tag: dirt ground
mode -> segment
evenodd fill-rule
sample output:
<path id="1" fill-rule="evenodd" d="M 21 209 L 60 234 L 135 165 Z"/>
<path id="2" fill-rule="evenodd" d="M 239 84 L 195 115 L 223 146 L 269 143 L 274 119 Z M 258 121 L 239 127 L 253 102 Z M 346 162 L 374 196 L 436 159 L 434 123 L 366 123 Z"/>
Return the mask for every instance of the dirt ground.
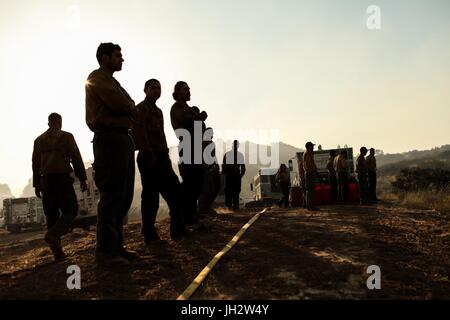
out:
<path id="1" fill-rule="evenodd" d="M 327 206 L 314 213 L 298 208 L 285 209 L 273 208 L 264 214 L 247 232 L 242 239 L 217 265 L 192 298 L 197 299 L 450 299 L 450 216 L 436 211 L 405 209 L 387 201 L 373 206 Z M 68 257 L 64 262 L 55 263 L 42 238 L 42 231 L 13 235 L 0 232 L 0 299 L 176 299 L 218 251 L 223 248 L 256 211 L 243 210 L 238 213 L 219 209 L 218 214 L 206 219 L 207 231 L 195 232 L 182 241 L 176 242 L 169 239 L 167 221 L 157 222 L 160 233 L 167 243 L 145 248 L 138 223 L 130 223 L 126 229 L 127 247 L 138 252 L 142 258 L 133 262 L 130 269 L 105 270 L 94 267 L 95 230 L 76 229 L 62 240 Z M 81 268 L 81 290 L 67 290 L 67 266 L 75 264 Z M 367 290 L 366 281 L 369 276 L 366 272 L 369 265 L 378 265 L 381 270 L 381 290 Z"/>

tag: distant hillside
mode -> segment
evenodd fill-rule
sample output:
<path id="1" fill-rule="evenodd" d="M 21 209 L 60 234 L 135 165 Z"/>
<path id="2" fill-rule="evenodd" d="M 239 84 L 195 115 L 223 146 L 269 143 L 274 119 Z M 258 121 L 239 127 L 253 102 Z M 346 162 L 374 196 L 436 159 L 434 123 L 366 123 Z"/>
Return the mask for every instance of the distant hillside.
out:
<path id="1" fill-rule="evenodd" d="M 450 169 L 450 150 L 445 151 L 433 149 L 427 153 L 427 151 L 422 151 L 420 156 L 411 159 L 403 160 L 394 163 L 386 164 L 380 167 L 378 171 L 380 176 L 390 176 L 397 175 L 402 169 L 414 167 L 423 168 L 429 168 L 433 169 L 435 168 Z"/>
<path id="2" fill-rule="evenodd" d="M 438 159 L 445 156 L 445 152 L 450 152 L 450 145 L 442 145 L 444 146 L 434 148 L 430 150 L 423 150 L 421 151 L 415 150 L 407 152 L 394 154 L 377 154 L 377 162 L 379 168 L 385 165 L 402 162 L 403 161 L 407 161 L 431 159 Z"/>

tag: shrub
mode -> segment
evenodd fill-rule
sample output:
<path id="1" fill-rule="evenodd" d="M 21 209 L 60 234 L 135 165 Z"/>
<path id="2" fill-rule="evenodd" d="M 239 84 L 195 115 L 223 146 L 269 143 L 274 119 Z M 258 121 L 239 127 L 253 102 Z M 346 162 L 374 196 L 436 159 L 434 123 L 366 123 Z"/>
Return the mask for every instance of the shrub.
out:
<path id="1" fill-rule="evenodd" d="M 426 190 L 432 191 L 438 191 L 447 189 L 450 184 L 450 171 L 445 169 L 435 168 L 431 169 L 431 168 L 424 169 L 420 168 L 409 168 L 401 170 L 400 174 L 396 176 L 395 181 L 391 182 L 394 192 L 414 192 Z"/>

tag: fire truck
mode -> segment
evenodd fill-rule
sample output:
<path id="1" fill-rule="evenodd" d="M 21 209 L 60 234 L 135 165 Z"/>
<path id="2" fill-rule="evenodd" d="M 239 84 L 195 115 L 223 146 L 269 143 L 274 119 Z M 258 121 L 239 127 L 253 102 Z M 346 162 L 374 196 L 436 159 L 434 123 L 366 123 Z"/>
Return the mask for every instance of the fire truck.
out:
<path id="1" fill-rule="evenodd" d="M 36 197 L 27 197 L 25 198 L 11 198 L 3 200 L 3 211 L 6 230 L 12 233 L 17 233 L 23 230 L 37 230 L 44 229 L 46 225 L 46 221 L 43 209 L 42 200 Z M 93 168 L 91 167 L 86 170 L 88 188 L 86 192 L 81 192 L 79 180 L 74 176 L 74 187 L 78 203 L 78 213 L 73 223 L 73 227 L 79 227 L 86 228 L 96 223 L 97 213 L 97 205 L 99 198 L 99 192 L 95 185 L 93 177 Z"/>
<path id="2" fill-rule="evenodd" d="M 12 198 L 3 200 L 3 208 L 6 230 L 12 233 L 19 233 L 24 229 L 39 230 L 45 228 L 45 218 L 42 205 L 42 201 L 36 197 L 31 197 L 27 198 Z"/>

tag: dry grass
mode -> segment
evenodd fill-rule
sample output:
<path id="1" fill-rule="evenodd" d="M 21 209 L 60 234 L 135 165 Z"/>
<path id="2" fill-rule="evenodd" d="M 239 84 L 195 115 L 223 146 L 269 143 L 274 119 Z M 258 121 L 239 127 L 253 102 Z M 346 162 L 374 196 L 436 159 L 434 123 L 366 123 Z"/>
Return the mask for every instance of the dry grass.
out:
<path id="1" fill-rule="evenodd" d="M 447 190 L 435 191 L 430 190 L 428 191 L 407 192 L 399 193 L 394 192 L 391 184 L 395 180 L 395 176 L 384 176 L 378 179 L 377 190 L 378 196 L 384 200 L 396 202 L 406 207 L 420 209 L 436 210 L 440 212 L 450 214 L 450 188 L 445 189 Z"/>
<path id="2" fill-rule="evenodd" d="M 397 196 L 401 204 L 407 207 L 422 209 L 433 209 L 443 213 L 450 213 L 450 194 L 449 190 L 443 190 L 441 191 L 428 191 L 408 192 Z"/>

